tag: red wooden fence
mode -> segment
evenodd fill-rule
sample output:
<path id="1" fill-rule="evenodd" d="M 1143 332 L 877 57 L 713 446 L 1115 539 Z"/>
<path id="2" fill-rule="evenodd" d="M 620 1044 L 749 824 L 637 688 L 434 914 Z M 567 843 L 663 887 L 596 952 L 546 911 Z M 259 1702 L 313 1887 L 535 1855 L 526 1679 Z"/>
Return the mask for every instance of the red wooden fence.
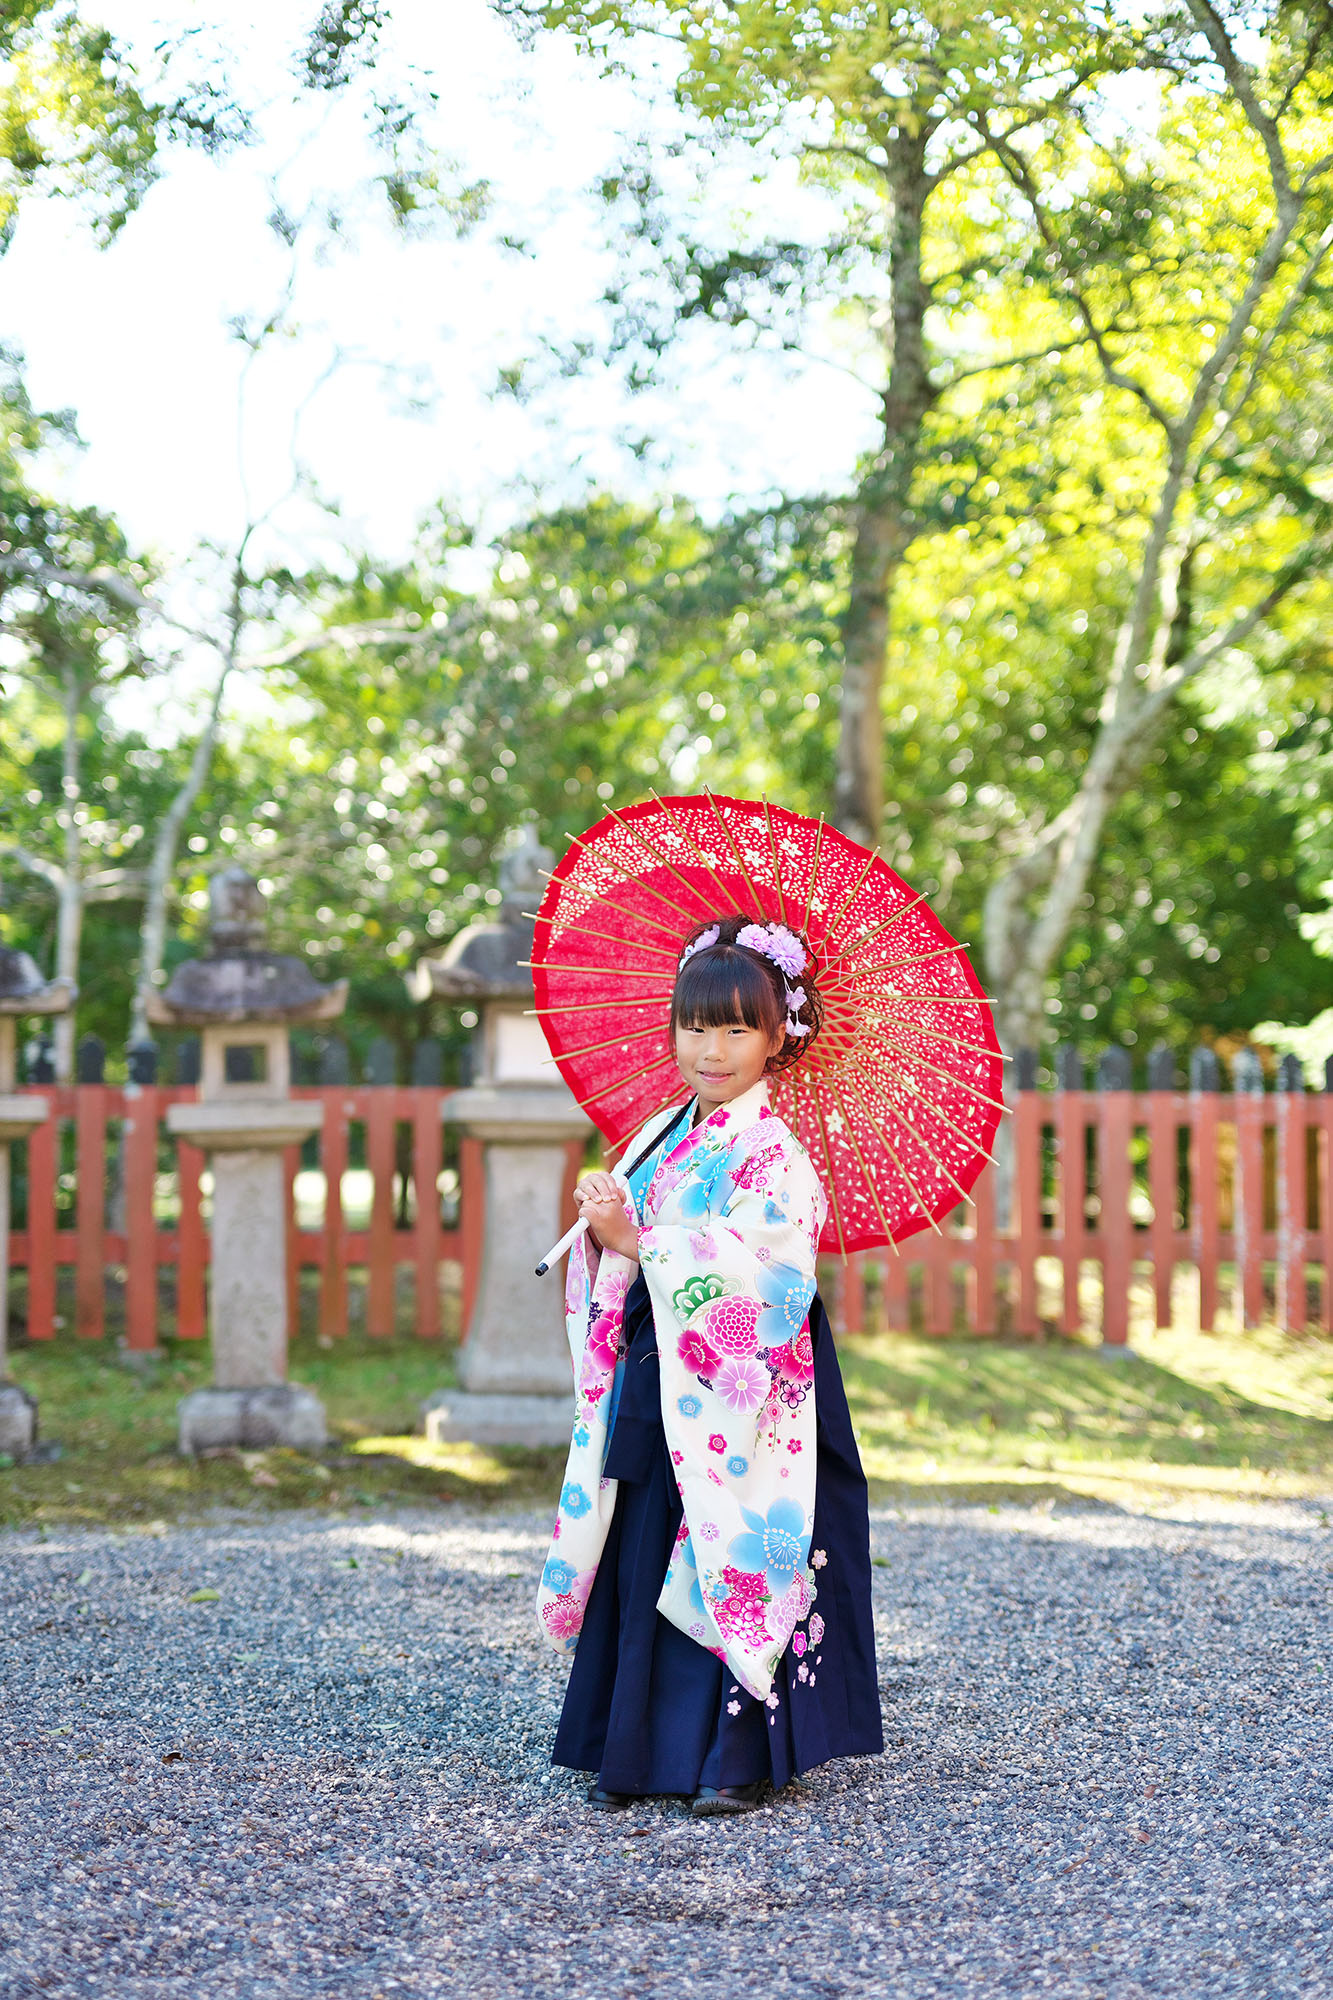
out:
<path id="1" fill-rule="evenodd" d="M 1199 1323 L 1210 1329 L 1229 1305 L 1240 1325 L 1331 1326 L 1333 1093 L 1305 1094 L 1286 1066 L 1281 1092 L 1110 1088 L 1017 1091 L 1012 1126 L 1012 1209 L 1007 1227 L 998 1227 L 993 1171 L 940 1231 L 913 1236 L 899 1250 L 828 1262 L 822 1278 L 843 1329 L 1006 1330 L 1029 1336 L 1047 1322 L 1073 1332 L 1087 1315 L 1111 1344 L 1128 1338 L 1131 1281 L 1147 1281 L 1157 1324 L 1170 1324 L 1178 1269 L 1197 1270 Z M 166 1106 L 197 1094 L 192 1086 L 86 1084 L 42 1087 L 53 1113 L 26 1145 L 27 1226 L 11 1235 L 11 1267 L 26 1272 L 28 1337 L 50 1339 L 57 1330 L 58 1271 L 72 1268 L 74 1331 L 85 1339 L 105 1335 L 108 1271 L 124 1271 L 127 1344 L 141 1350 L 156 1345 L 161 1308 L 159 1272 L 175 1271 L 174 1329 L 185 1339 L 204 1335 L 208 1238 L 201 1201 L 202 1154 L 162 1135 Z M 393 1332 L 401 1268 L 411 1269 L 414 1331 L 426 1339 L 441 1335 L 441 1265 L 461 1265 L 462 1323 L 466 1326 L 479 1270 L 483 1193 L 479 1141 L 460 1143 L 458 1225 L 444 1228 L 436 1188 L 442 1166 L 441 1087 L 379 1085 L 312 1086 L 293 1093 L 326 1105 L 319 1151 L 325 1193 L 320 1225 L 301 1228 L 289 1195 L 293 1291 L 301 1268 L 318 1272 L 318 1330 L 336 1339 L 349 1329 L 349 1272 L 365 1271 L 365 1328 L 374 1336 Z M 373 1195 L 365 1227 L 350 1228 L 340 1194 L 356 1123 L 362 1124 Z M 120 1119 L 123 1191 L 114 1208 L 124 1227 L 107 1227 L 108 1171 Z M 400 1163 L 405 1163 L 417 1202 L 407 1227 L 399 1224 Z M 58 1226 L 58 1181 L 73 1191 L 73 1222 Z M 578 1145 L 570 1148 L 565 1204 L 578 1168 Z M 299 1161 L 294 1147 L 287 1160 L 290 1191 Z"/>
<path id="2" fill-rule="evenodd" d="M 198 1096 L 194 1086 L 81 1084 L 71 1087 L 41 1086 L 53 1114 L 27 1141 L 27 1228 L 11 1232 L 11 1268 L 27 1270 L 27 1337 L 44 1341 L 58 1332 L 58 1272 L 72 1267 L 74 1332 L 96 1340 L 106 1333 L 107 1272 L 123 1271 L 126 1338 L 131 1349 L 146 1350 L 157 1344 L 160 1312 L 159 1270 L 174 1271 L 174 1330 L 182 1338 L 201 1338 L 206 1330 L 206 1274 L 210 1251 L 201 1184 L 206 1158 L 193 1144 L 164 1138 L 166 1107 Z M 463 1138 L 459 1148 L 459 1221 L 445 1228 L 437 1188 L 443 1160 L 442 1088 L 346 1085 L 295 1089 L 293 1096 L 324 1101 L 325 1123 L 317 1141 L 323 1184 L 323 1217 L 318 1227 L 299 1227 L 294 1194 L 300 1148 L 285 1151 L 293 1322 L 301 1269 L 318 1271 L 318 1332 L 330 1338 L 346 1334 L 349 1324 L 349 1272 L 365 1270 L 365 1331 L 381 1337 L 395 1331 L 399 1270 L 411 1267 L 414 1329 L 424 1339 L 441 1335 L 441 1266 L 451 1262 L 461 1266 L 461 1318 L 468 1323 L 480 1266 L 483 1192 L 480 1141 Z M 341 1192 L 355 1123 L 363 1123 L 365 1159 L 373 1190 L 366 1226 L 349 1228 Z M 59 1154 L 72 1138 L 74 1221 L 58 1227 Z M 120 1120 L 123 1227 L 108 1227 L 108 1162 L 113 1159 Z M 416 1211 L 405 1228 L 399 1220 L 399 1123 L 409 1127 L 407 1169 Z M 565 1201 L 572 1215 L 572 1184 L 578 1165 L 571 1150 Z M 159 1205 L 175 1209 L 173 1224 L 159 1221 Z"/>

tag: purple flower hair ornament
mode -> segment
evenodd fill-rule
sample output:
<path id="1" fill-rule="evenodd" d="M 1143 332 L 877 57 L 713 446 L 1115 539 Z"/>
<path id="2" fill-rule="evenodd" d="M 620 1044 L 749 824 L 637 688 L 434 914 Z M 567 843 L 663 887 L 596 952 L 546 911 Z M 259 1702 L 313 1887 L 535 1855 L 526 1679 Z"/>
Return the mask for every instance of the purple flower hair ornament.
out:
<path id="1" fill-rule="evenodd" d="M 798 978 L 808 965 L 808 954 L 802 940 L 783 925 L 771 923 L 761 926 L 756 924 L 748 925 L 738 932 L 736 940 L 737 944 L 769 959 L 789 978 Z"/>
<path id="2" fill-rule="evenodd" d="M 713 925 L 685 948 L 680 960 L 681 967 L 697 953 L 710 948 L 718 942 L 720 931 L 719 926 Z"/>

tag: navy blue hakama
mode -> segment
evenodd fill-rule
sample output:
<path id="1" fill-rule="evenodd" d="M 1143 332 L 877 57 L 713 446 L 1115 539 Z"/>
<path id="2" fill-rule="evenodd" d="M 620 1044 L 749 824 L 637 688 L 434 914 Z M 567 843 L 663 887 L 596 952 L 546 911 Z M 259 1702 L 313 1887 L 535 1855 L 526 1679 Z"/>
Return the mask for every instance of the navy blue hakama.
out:
<path id="1" fill-rule="evenodd" d="M 586 1609 L 552 1755 L 553 1764 L 597 1773 L 604 1789 L 635 1795 L 692 1794 L 701 1786 L 741 1785 L 768 1778 L 775 1787 L 835 1757 L 879 1753 L 883 1746 L 872 1624 L 867 1492 L 827 1315 L 817 1294 L 810 1309 L 816 1413 L 816 1491 L 811 1549 L 819 1595 L 811 1619 L 798 1628 L 776 1671 L 773 1706 L 751 1697 L 716 1656 L 661 1617 L 655 1608 L 683 1514 L 661 1418 L 656 1334 L 647 1286 L 640 1274 L 625 1301 L 625 1374 L 603 1473 L 619 1482 L 613 1518 Z"/>

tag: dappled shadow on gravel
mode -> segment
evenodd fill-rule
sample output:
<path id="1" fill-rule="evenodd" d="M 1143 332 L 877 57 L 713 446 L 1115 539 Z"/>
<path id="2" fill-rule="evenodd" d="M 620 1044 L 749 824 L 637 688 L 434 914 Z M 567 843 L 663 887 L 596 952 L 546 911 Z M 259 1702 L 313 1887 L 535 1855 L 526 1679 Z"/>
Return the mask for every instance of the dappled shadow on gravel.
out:
<path id="1" fill-rule="evenodd" d="M 581 1781 L 547 1763 L 566 1667 L 538 1643 L 530 1613 L 547 1524 L 534 1515 L 411 1513 L 375 1521 L 296 1517 L 148 1534 L 81 1532 L 0 1536 L 0 2000 L 114 1994 L 118 2000 L 371 2000 L 417 1994 L 488 2000 L 561 1989 L 580 1999 L 767 1993 L 1152 2000 L 1178 1995 L 1277 2000 L 1325 1991 L 1333 1954 L 1333 1695 L 1327 1657 L 1333 1536 L 1318 1506 L 1218 1504 L 1156 1516 L 1050 1505 L 881 1509 L 874 1520 L 876 1608 L 888 1751 L 811 1774 L 751 1820 L 694 1823 L 678 1801 L 653 1801 L 611 1820 L 587 1812 Z"/>

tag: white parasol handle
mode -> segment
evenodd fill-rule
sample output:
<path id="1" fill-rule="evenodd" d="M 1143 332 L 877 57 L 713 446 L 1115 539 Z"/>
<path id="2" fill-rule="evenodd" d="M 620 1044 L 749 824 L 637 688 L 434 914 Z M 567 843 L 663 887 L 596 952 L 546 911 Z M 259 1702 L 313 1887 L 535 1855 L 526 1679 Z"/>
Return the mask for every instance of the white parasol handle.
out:
<path id="1" fill-rule="evenodd" d="M 539 1277 L 546 1275 L 551 1266 L 569 1251 L 580 1235 L 589 1228 L 587 1217 L 580 1217 L 578 1221 L 572 1226 L 545 1255 L 535 1268 L 535 1274 Z"/>
<path id="2" fill-rule="evenodd" d="M 535 1268 L 535 1274 L 539 1277 L 546 1275 L 551 1266 L 569 1251 L 579 1237 L 589 1226 L 588 1219 L 584 1215 L 569 1229 L 547 1253 Z M 629 1186 L 617 1171 L 612 1176 L 623 1189 Z"/>

